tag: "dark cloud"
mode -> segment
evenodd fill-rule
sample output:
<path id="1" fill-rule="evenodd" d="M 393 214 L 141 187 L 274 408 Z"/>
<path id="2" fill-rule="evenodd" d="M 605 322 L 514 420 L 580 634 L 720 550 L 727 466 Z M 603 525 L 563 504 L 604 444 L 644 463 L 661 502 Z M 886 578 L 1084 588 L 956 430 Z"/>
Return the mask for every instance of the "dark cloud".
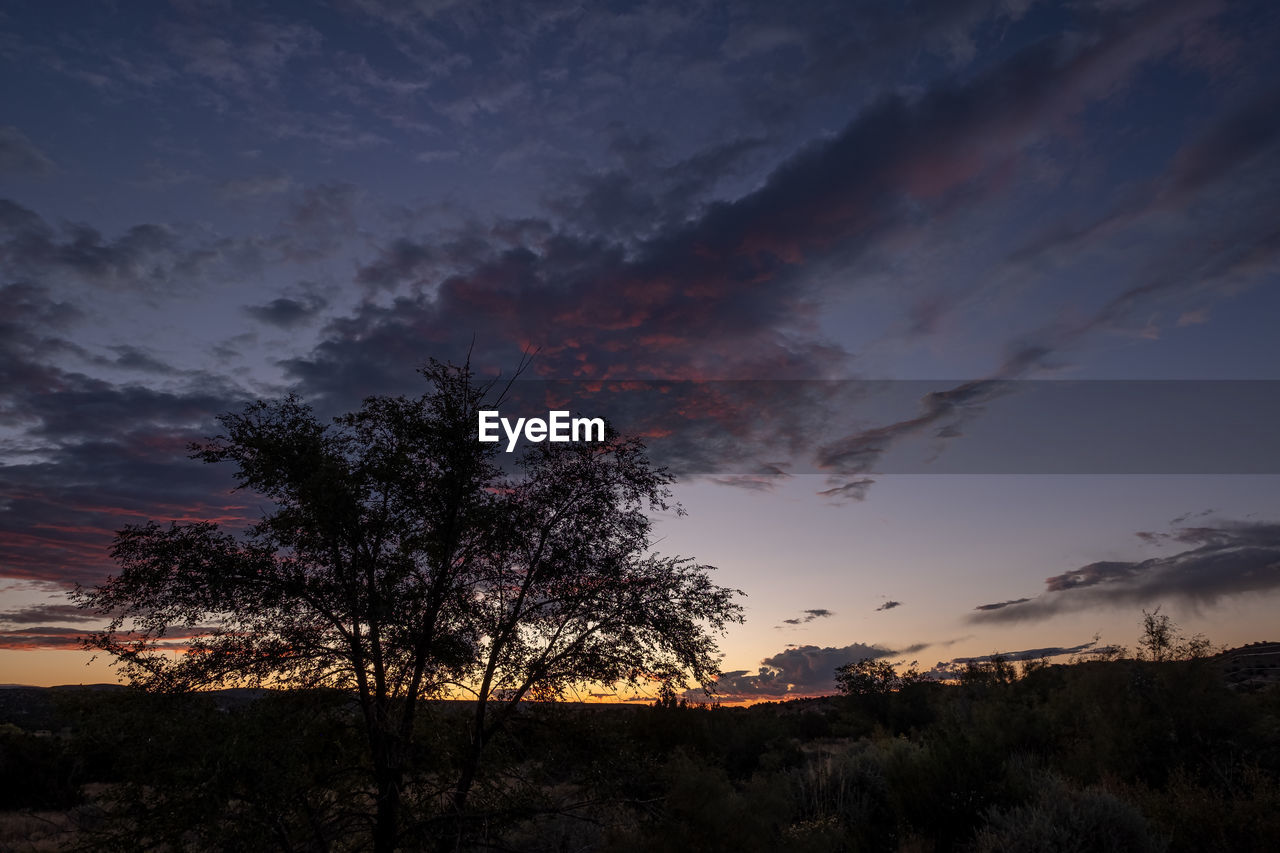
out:
<path id="1" fill-rule="evenodd" d="M 328 305 L 328 301 L 314 293 L 301 298 L 279 297 L 261 305 L 246 306 L 243 310 L 248 315 L 261 322 L 284 329 L 291 329 L 306 324 L 318 316 Z"/>
<path id="2" fill-rule="evenodd" d="M 820 618 L 828 618 L 836 615 L 833 611 L 822 608 L 816 609 L 808 609 L 803 611 L 801 616 L 793 618 L 784 619 L 782 623 L 790 625 L 799 625 L 808 623 Z"/>
<path id="3" fill-rule="evenodd" d="M 973 609 L 980 611 L 988 611 L 1001 609 L 1006 607 L 1023 603 L 1030 601 L 1030 598 L 1023 598 L 1013 599 L 1001 602 L 979 605 Z"/>
<path id="4" fill-rule="evenodd" d="M 895 600 L 888 600 L 875 609 L 877 612 L 890 610 L 899 607 L 903 603 Z"/>
<path id="5" fill-rule="evenodd" d="M 1273 154 L 1280 140 L 1280 89 L 1273 89 L 1227 114 L 1198 140 L 1182 149 L 1177 156 L 1168 178 L 1168 196 L 1163 200 L 1167 203 L 1185 199 L 1194 192 L 1220 179 L 1229 172 L 1245 166 L 1254 158 L 1267 153 Z"/>
<path id="6" fill-rule="evenodd" d="M 1115 653 L 1116 648 L 1112 646 L 1100 646 L 1096 638 L 1088 642 L 1069 647 L 1054 646 L 1012 651 L 995 652 L 988 655 L 954 658 L 948 661 L 939 661 L 923 674 L 928 678 L 936 680 L 951 680 L 959 678 L 971 664 L 987 664 L 998 658 L 1006 662 L 1032 661 L 1068 655 L 1078 655 L 1082 657 L 1105 657 Z"/>
<path id="7" fill-rule="evenodd" d="M 166 226 L 150 224 L 134 225 L 116 239 L 108 239 L 90 225 L 72 223 L 64 226 L 59 234 L 41 221 L 35 221 L 26 229 L 10 231 L 4 247 L 5 259 L 14 271 L 31 273 L 38 278 L 45 272 L 66 272 L 103 284 L 125 286 L 160 284 L 162 277 L 156 274 L 155 263 L 161 259 L 168 260 L 167 266 L 177 261 L 178 239 Z"/>
<path id="8" fill-rule="evenodd" d="M 82 609 L 72 604 L 38 604 L 15 610 L 0 612 L 0 623 L 11 625 L 31 624 L 36 625 L 47 625 L 53 623 L 84 622 L 99 623 L 103 621 L 101 616 Z"/>
<path id="9" fill-rule="evenodd" d="M 847 482 L 839 483 L 819 492 L 819 494 L 836 502 L 860 502 L 865 500 L 871 486 L 875 485 L 875 480 L 870 478 L 860 478 Z"/>
<path id="10" fill-rule="evenodd" d="M 1140 564 L 1110 561 L 1094 562 L 1069 572 L 1047 578 L 1045 582 L 1047 591 L 1051 592 L 1093 585 L 1132 577 L 1135 572 L 1141 571 Z"/>
<path id="11" fill-rule="evenodd" d="M 1016 391 L 1017 385 L 1013 380 L 1040 365 L 1048 351 L 1038 347 L 1021 346 L 1012 350 L 994 377 L 965 382 L 944 390 L 929 392 L 920 399 L 918 415 L 881 426 L 855 432 L 824 444 L 817 449 L 815 461 L 819 468 L 829 472 L 828 482 L 831 487 L 820 494 L 841 500 L 862 501 L 874 480 L 864 475 L 871 473 L 891 449 L 902 440 L 932 432 L 937 439 L 960 437 L 959 422 L 983 412 L 985 405 Z"/>
<path id="12" fill-rule="evenodd" d="M 707 479 L 718 484 L 751 490 L 765 492 L 770 491 L 782 482 L 791 478 L 792 475 L 776 464 L 764 463 L 749 473 L 724 476 L 712 476 Z"/>
<path id="13" fill-rule="evenodd" d="M 56 583 L 99 583 L 111 568 L 108 552 L 114 531 L 149 519 L 187 521 L 206 519 L 223 522 L 234 529 L 246 526 L 260 513 L 257 501 L 251 495 L 229 495 L 227 473 L 186 459 L 186 444 L 212 432 L 208 429 L 177 430 L 139 419 L 127 430 L 103 423 L 100 435 L 72 443 L 47 445 L 35 451 L 58 461 L 9 464 L 0 491 L 0 548 L 5 552 L 4 574 L 9 577 L 43 580 Z"/>
<path id="14" fill-rule="evenodd" d="M 12 282 L 27 283 L 44 288 L 82 286 L 151 295 L 177 296 L 195 284 L 223 284 L 260 272 L 270 261 L 304 265 L 329 258 L 357 233 L 355 209 L 360 193 L 350 184 L 321 184 L 302 189 L 272 233 L 261 236 L 233 237 L 156 223 L 134 224 L 113 237 L 88 224 L 68 221 L 55 227 L 35 212 L 11 200 L 0 200 L 0 272 Z M 318 297 L 310 287 L 301 302 L 313 307 Z"/>
<path id="15" fill-rule="evenodd" d="M 1251 593 L 1267 593 L 1280 589 L 1280 524 L 1253 522 L 1223 522 L 1217 525 L 1181 528 L 1168 536 L 1169 540 L 1194 547 L 1171 555 L 1130 562 L 1112 561 L 1094 563 L 1046 579 L 1046 592 L 1034 598 L 979 606 L 969 620 L 977 622 L 1007 622 L 1046 618 L 1055 615 L 1103 606 L 1116 607 L 1150 606 L 1173 600 L 1195 606 L 1210 606 L 1227 597 Z"/>
<path id="16" fill-rule="evenodd" d="M 0 547 L 5 555 L 3 573 L 10 577 L 45 580 L 59 584 L 100 582 L 109 565 L 107 553 L 114 530 L 149 519 L 217 518 L 239 526 L 254 515 L 244 495 L 228 496 L 226 474 L 188 460 L 187 443 L 216 433 L 215 415 L 240 407 L 246 396 L 224 381 L 201 375 L 186 377 L 178 387 L 166 390 L 135 384 L 117 384 L 54 366 L 51 357 L 82 353 L 57 335 L 79 320 L 77 311 L 36 285 L 10 285 L 0 292 L 0 423 L 18 431 L 0 450 L 6 473 L 0 484 Z M 164 368 L 138 347 L 119 347 L 110 365 L 143 370 Z"/>
<path id="17" fill-rule="evenodd" d="M 1265 548 L 1276 547 L 1280 542 L 1280 524 L 1259 522 L 1227 522 L 1220 526 L 1202 526 L 1182 527 L 1171 534 L 1174 541 L 1186 544 L 1193 544 L 1213 548 L 1224 548 L 1246 546 Z"/>
<path id="18" fill-rule="evenodd" d="M 7 339 L 14 339 L 23 331 L 33 331 L 32 326 L 42 326 L 58 330 L 66 330 L 71 324 L 85 316 L 71 302 L 55 299 L 46 287 L 26 282 L 16 282 L 0 286 L 0 306 L 3 306 L 6 334 Z"/>
<path id="19" fill-rule="evenodd" d="M 61 627 L 40 626 L 36 627 L 16 629 L 0 628 L 0 649 L 15 650 L 65 650 L 82 648 L 82 640 L 88 632 L 84 629 Z M 180 628 L 166 633 L 166 639 L 157 644 L 157 649 L 177 651 L 185 648 L 184 638 L 190 638 L 199 635 L 201 629 L 188 629 Z"/>
<path id="20" fill-rule="evenodd" d="M 86 284 L 99 288 L 146 293 L 173 293 L 179 284 L 189 284 L 220 269 L 231 273 L 244 271 L 258 262 L 254 241 L 236 241 L 220 238 L 204 241 L 199 245 L 187 240 L 175 229 L 164 224 L 147 223 L 134 225 L 112 238 L 86 223 L 68 222 L 55 228 L 36 213 L 12 201 L 0 200 L 0 269 L 14 281 L 29 282 L 45 287 L 62 282 Z"/>
<path id="21" fill-rule="evenodd" d="M 1195 518 L 1199 518 L 1211 516 L 1215 514 L 1215 510 L 1211 509 L 1207 509 L 1196 512 L 1190 512 L 1184 513 L 1176 517 L 1169 522 L 1171 527 L 1179 527 L 1185 524 L 1189 520 Z M 1168 534 L 1138 534 L 1141 536 L 1151 536 L 1166 535 Z"/>
<path id="22" fill-rule="evenodd" d="M 1096 647 L 1097 639 L 1071 647 L 1046 647 L 995 653 L 988 655 L 973 657 L 962 657 L 953 659 L 950 663 L 962 665 L 972 663 L 982 663 L 989 662 L 998 657 L 1008 661 L 1017 661 L 1036 660 L 1079 653 Z"/>
<path id="23" fill-rule="evenodd" d="M 0 649 L 23 650 L 50 649 L 74 649 L 81 648 L 81 641 L 85 632 L 79 629 L 52 627 L 33 627 L 21 629 L 0 629 Z"/>
<path id="24" fill-rule="evenodd" d="M 144 349 L 129 345 L 118 345 L 110 348 L 116 355 L 115 359 L 107 361 L 113 366 L 125 369 L 160 374 L 170 374 L 176 372 L 172 366 L 158 359 Z"/>
<path id="25" fill-rule="evenodd" d="M 750 698 L 771 699 L 830 694 L 835 691 L 834 673 L 838 666 L 866 658 L 881 658 L 894 655 L 894 651 L 877 646 L 856 643 L 843 647 L 820 647 L 809 645 L 788 648 L 763 661 L 755 674 L 744 670 L 725 673 L 716 684 L 715 693 L 726 698 Z M 689 691 L 687 695 L 693 698 L 702 694 L 698 691 Z"/>
<path id="26" fill-rule="evenodd" d="M 433 270 L 432 265 L 438 254 L 425 244 L 405 238 L 399 238 L 381 251 L 379 259 L 364 266 L 356 274 L 356 281 L 370 287 L 391 290 L 403 283 L 411 282 L 424 277 Z"/>

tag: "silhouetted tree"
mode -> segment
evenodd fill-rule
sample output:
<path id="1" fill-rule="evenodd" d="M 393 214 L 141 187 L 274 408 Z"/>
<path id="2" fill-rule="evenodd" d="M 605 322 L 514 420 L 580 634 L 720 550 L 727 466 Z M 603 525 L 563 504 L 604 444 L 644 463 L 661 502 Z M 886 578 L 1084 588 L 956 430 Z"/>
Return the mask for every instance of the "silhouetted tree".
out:
<path id="1" fill-rule="evenodd" d="M 838 667 L 835 672 L 835 679 L 838 690 L 846 695 L 881 696 L 900 690 L 904 687 L 921 681 L 923 677 L 913 665 L 900 673 L 897 668 L 902 662 L 895 664 L 883 659 L 865 658 Z"/>
<path id="2" fill-rule="evenodd" d="M 984 659 L 967 661 L 964 668 L 959 674 L 960 683 L 969 687 L 986 688 L 1010 684 L 1017 680 L 1018 672 L 1013 662 L 1003 654 L 995 653 Z"/>
<path id="3" fill-rule="evenodd" d="M 1138 643 L 1138 659 L 1158 662 L 1173 660 L 1198 660 L 1207 657 L 1215 652 L 1215 647 L 1205 635 L 1201 633 L 1188 637 L 1182 634 L 1176 625 L 1168 615 L 1159 613 L 1161 608 L 1157 606 L 1152 612 L 1143 611 L 1143 632 Z"/>
<path id="4" fill-rule="evenodd" d="M 1161 613 L 1158 605 L 1153 612 L 1143 611 L 1143 633 L 1139 640 L 1139 657 L 1159 662 L 1172 658 L 1177 628 L 1168 615 Z"/>
<path id="5" fill-rule="evenodd" d="M 375 851 L 393 850 L 398 842 L 402 793 L 419 700 L 466 693 L 474 698 L 469 744 L 451 788 L 452 832 L 458 834 L 484 748 L 524 697 L 557 697 L 578 684 L 710 682 L 718 672 L 714 635 L 742 616 L 733 591 L 710 583 L 707 566 L 650 554 L 650 510 L 668 508 L 670 476 L 651 467 L 641 444 L 610 432 L 603 443 L 535 444 L 514 476 L 504 475 L 494 461 L 498 446 L 477 441 L 477 412 L 501 403 L 503 388 L 475 379 L 469 368 L 432 363 L 422 371 L 432 388 L 420 398 L 370 397 L 360 409 L 324 424 L 297 398 L 253 404 L 220 418 L 226 434 L 192 447 L 194 459 L 235 462 L 237 487 L 254 491 L 275 504 L 242 536 L 229 535 L 212 522 L 131 526 L 117 533 L 112 552 L 121 570 L 103 585 L 74 593 L 80 605 L 113 617 L 87 644 L 113 654 L 130 680 L 155 691 L 235 684 L 341 687 L 356 695 L 362 712 L 376 789 Z M 196 635 L 176 643 L 165 638 L 176 628 Z"/>

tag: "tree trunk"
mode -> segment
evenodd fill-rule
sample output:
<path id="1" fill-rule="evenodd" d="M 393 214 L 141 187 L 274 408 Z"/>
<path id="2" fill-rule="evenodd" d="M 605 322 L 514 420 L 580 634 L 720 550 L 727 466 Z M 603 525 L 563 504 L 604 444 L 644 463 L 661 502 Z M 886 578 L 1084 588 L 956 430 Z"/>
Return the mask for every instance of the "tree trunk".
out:
<path id="1" fill-rule="evenodd" d="M 478 768 L 481 748 L 473 748 L 464 764 L 454 791 L 453 806 L 456 813 L 460 816 L 465 812 L 470 791 L 475 779 L 476 772 Z"/>
<path id="2" fill-rule="evenodd" d="M 374 834 L 374 853 L 392 853 L 397 849 L 400 800 L 400 772 L 394 768 L 384 767 L 376 770 L 377 781 L 376 812 Z"/>
<path id="3" fill-rule="evenodd" d="M 390 728 L 389 715 L 385 700 L 375 700 L 364 703 L 364 714 L 373 767 L 374 781 L 376 786 L 374 836 L 373 853 L 391 853 L 397 849 L 399 832 L 399 817 L 401 802 L 401 785 L 404 773 L 403 754 L 399 740 Z"/>
<path id="4" fill-rule="evenodd" d="M 483 748 L 482 734 L 476 731 L 473 735 L 473 742 L 464 759 L 453 794 L 452 801 L 453 812 L 445 826 L 445 830 L 438 839 L 437 846 L 438 853 L 461 850 L 466 827 L 465 815 L 470 791 L 475 781 Z"/>

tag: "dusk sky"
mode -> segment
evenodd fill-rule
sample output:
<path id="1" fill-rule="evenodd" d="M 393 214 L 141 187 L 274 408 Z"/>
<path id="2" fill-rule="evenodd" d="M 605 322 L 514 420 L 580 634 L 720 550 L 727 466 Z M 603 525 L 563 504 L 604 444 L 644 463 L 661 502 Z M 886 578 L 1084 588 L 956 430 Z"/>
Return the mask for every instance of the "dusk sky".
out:
<path id="1" fill-rule="evenodd" d="M 238 529 L 261 515 L 262 498 L 230 491 L 232 470 L 187 459 L 187 443 L 217 433 L 215 415 L 295 391 L 326 415 L 348 410 L 369 394 L 423 392 L 417 370 L 430 356 L 508 375 L 532 351 L 527 399 L 609 416 L 673 470 L 686 515 L 659 518 L 657 550 L 717 566 L 715 582 L 744 590 L 747 621 L 723 639 L 726 697 L 772 698 L 830 692 L 835 666 L 871 654 L 931 667 L 996 652 L 1064 659 L 1100 644 L 1135 644 L 1144 607 L 1226 646 L 1280 637 L 1280 5 L 1175 0 L 537 3 L 365 0 L 306 3 L 13 3 L 0 12 L 0 683 L 57 684 L 115 680 L 111 668 L 77 649 L 76 636 L 97 624 L 69 604 L 67 590 L 106 579 L 113 531 L 141 521 L 216 519 Z"/>

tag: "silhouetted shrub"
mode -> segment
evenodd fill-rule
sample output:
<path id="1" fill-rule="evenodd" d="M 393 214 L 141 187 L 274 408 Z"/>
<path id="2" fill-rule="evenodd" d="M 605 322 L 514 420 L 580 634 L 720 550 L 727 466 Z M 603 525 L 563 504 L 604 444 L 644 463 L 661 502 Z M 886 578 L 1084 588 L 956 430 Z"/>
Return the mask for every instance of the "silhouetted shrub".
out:
<path id="1" fill-rule="evenodd" d="M 1154 836 L 1147 821 L 1138 809 L 1106 791 L 1094 788 L 1079 790 L 1047 781 L 1043 793 L 1034 802 L 1008 809 L 993 809 L 986 825 L 977 834 L 975 848 L 978 853 L 1156 853 L 1165 849 L 1163 842 Z"/>
<path id="2" fill-rule="evenodd" d="M 1163 789 L 1136 789 L 1131 796 L 1151 817 L 1154 824 L 1171 840 L 1169 853 L 1261 853 L 1273 850 L 1280 835 L 1280 786 L 1274 778 L 1252 765 L 1219 768 L 1220 775 L 1212 782 L 1195 780 L 1186 772 L 1176 771 Z"/>

